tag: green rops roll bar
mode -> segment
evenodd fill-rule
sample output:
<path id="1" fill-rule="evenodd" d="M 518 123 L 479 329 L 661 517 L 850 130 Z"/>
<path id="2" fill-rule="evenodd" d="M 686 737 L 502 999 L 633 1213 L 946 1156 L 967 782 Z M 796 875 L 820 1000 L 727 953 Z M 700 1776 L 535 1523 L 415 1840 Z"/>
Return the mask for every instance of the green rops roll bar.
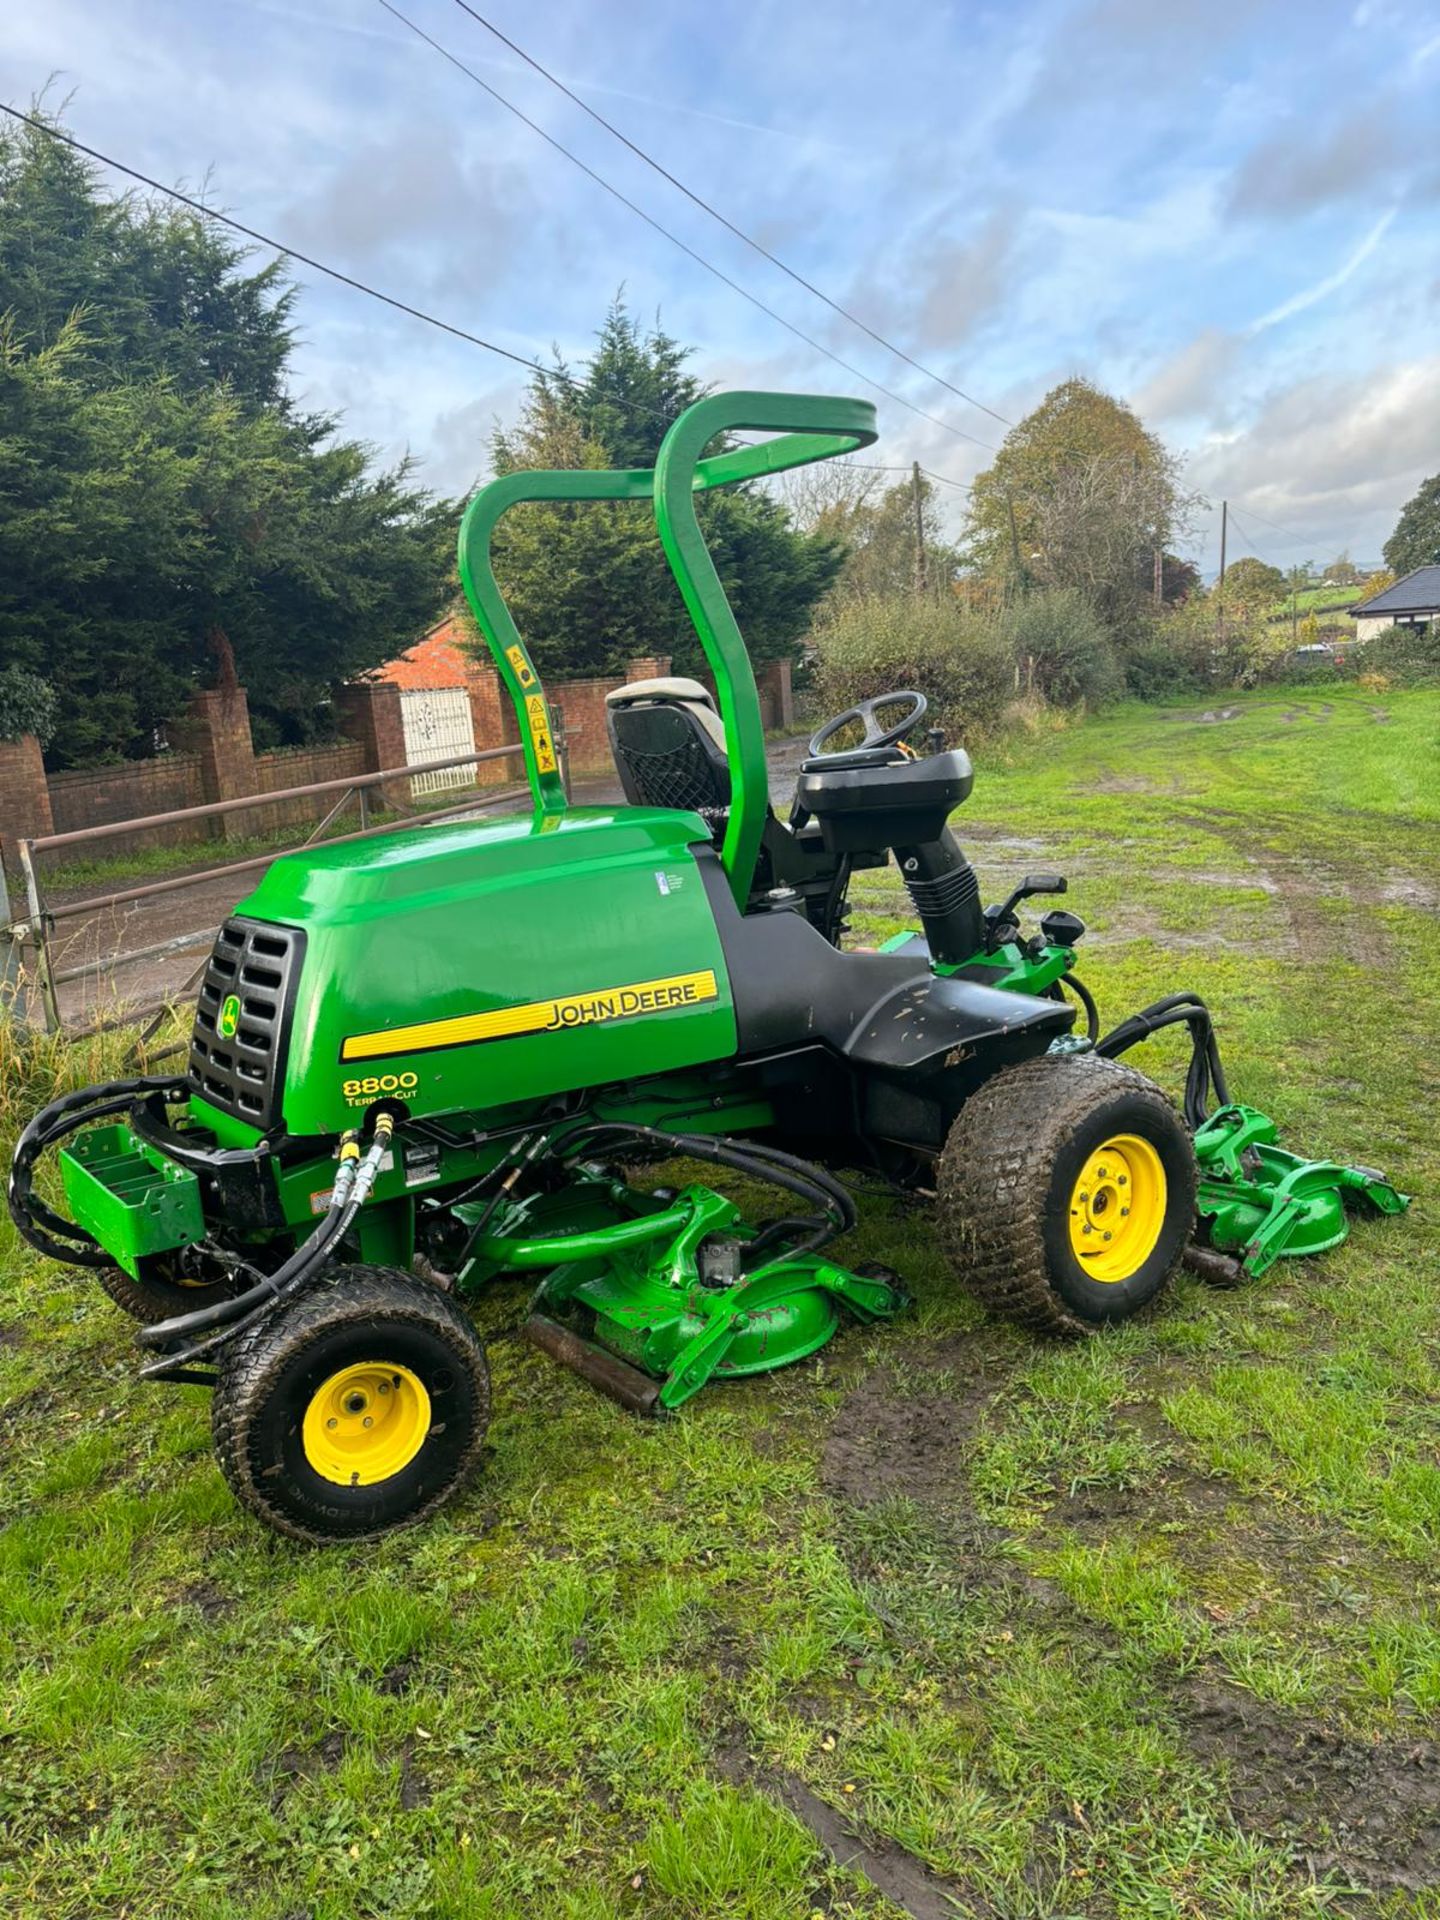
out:
<path id="1" fill-rule="evenodd" d="M 742 907 L 748 896 L 769 800 L 763 726 L 754 674 L 742 636 L 698 524 L 694 494 L 787 470 L 869 446 L 878 438 L 872 404 L 840 397 L 734 391 L 705 397 L 680 414 L 664 437 L 653 470 L 521 470 L 492 481 L 474 496 L 463 515 L 459 538 L 459 570 L 464 591 L 516 708 L 527 773 L 538 815 L 562 815 L 565 805 L 545 691 L 495 578 L 492 550 L 493 533 L 503 514 L 518 503 L 651 500 L 664 551 L 716 681 L 731 771 L 732 803 L 720 856 L 733 894 Z M 781 437 L 758 444 L 741 444 L 704 458 L 704 450 L 717 436 L 737 431 L 770 432 Z"/>

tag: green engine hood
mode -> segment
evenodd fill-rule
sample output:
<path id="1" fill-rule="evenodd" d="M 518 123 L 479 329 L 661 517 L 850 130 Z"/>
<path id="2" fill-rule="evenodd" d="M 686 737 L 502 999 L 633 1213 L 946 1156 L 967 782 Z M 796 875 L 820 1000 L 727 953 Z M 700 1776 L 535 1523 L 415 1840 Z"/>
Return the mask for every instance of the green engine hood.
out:
<path id="1" fill-rule="evenodd" d="M 438 826 L 289 854 L 274 863 L 236 914 L 303 930 L 304 954 L 290 1006 L 281 1113 L 291 1134 L 337 1132 L 377 1098 L 397 1096 L 417 1115 L 484 1109 L 728 1057 L 736 1048 L 735 1018 L 721 944 L 691 848 L 710 841 L 704 823 L 693 813 L 639 808 L 586 809 Z"/>

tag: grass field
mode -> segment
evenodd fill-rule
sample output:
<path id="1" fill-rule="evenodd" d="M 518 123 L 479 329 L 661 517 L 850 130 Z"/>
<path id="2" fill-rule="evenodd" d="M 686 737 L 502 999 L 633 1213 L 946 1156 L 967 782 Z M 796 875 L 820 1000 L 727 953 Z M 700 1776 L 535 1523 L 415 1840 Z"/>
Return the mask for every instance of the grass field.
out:
<path id="1" fill-rule="evenodd" d="M 1327 612 L 1339 613 L 1367 597 L 1367 589 L 1363 587 L 1316 586 L 1302 590 L 1292 598 L 1288 593 L 1276 600 L 1271 609 L 1271 619 L 1290 616 L 1292 605 L 1302 619 L 1311 611 L 1319 615 Z"/>
<path id="2" fill-rule="evenodd" d="M 204 1391 L 137 1386 L 128 1325 L 91 1284 L 30 1262 L 0 1225 L 0 1401 L 4 1408 L 0 1883 L 6 1916 L 323 1920 L 420 1915 L 469 1920 L 867 1920 L 1105 1916 L 1267 1920 L 1323 1914 L 1440 1917 L 1440 1425 L 1436 935 L 1440 901 L 1440 694 L 1325 693 L 1165 712 L 1130 710 L 984 756 L 959 825 L 993 898 L 1028 867 L 1068 871 L 1072 906 L 1090 921 L 1082 969 L 1110 1018 L 1183 985 L 1215 1007 L 1236 1096 L 1275 1112 L 1291 1145 L 1384 1166 L 1417 1200 L 1400 1222 L 1360 1221 L 1342 1250 L 1227 1294 L 1183 1278 L 1149 1318 L 1087 1345 L 1045 1345 L 980 1315 L 944 1268 L 920 1210 L 872 1198 L 848 1253 L 901 1267 L 919 1301 L 908 1324 L 843 1334 L 815 1364 L 706 1394 L 665 1426 L 635 1422 L 510 1336 L 523 1296 L 506 1286 L 480 1302 L 495 1380 L 493 1455 L 471 1492 L 427 1529 L 359 1550 L 319 1553 L 286 1546 L 240 1515 L 212 1463 Z M 1172 1035 L 1131 1057 L 1178 1090 L 1182 1045 Z M 862 933 L 903 923 L 892 885 L 866 887 Z M 42 1090 L 8 1089 L 9 1113 Z"/>

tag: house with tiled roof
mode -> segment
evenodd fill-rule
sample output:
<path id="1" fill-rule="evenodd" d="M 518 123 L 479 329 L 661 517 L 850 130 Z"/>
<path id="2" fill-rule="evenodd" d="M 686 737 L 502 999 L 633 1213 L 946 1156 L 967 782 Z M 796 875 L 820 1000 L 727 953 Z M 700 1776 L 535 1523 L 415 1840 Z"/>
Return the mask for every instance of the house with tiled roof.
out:
<path id="1" fill-rule="evenodd" d="M 435 625 L 415 645 L 378 668 L 371 677 L 411 691 L 468 686 L 475 663 L 475 655 L 463 651 L 459 623 L 451 615 Z"/>
<path id="2" fill-rule="evenodd" d="M 438 622 L 414 645 L 381 666 L 369 677 L 399 689 L 407 764 L 415 767 L 472 753 L 478 748 L 501 744 L 505 738 L 498 687 L 492 670 L 465 647 L 459 622 L 452 615 Z M 475 783 L 476 769 L 450 767 L 416 777 L 411 786 L 416 793 L 435 792 Z M 514 776 L 493 764 L 482 771 L 482 782 Z"/>
<path id="3" fill-rule="evenodd" d="M 1363 641 L 1392 626 L 1411 626 L 1425 630 L 1440 618 L 1440 564 L 1428 564 L 1415 569 L 1381 592 L 1356 604 L 1351 610 L 1355 620 L 1357 640 Z"/>

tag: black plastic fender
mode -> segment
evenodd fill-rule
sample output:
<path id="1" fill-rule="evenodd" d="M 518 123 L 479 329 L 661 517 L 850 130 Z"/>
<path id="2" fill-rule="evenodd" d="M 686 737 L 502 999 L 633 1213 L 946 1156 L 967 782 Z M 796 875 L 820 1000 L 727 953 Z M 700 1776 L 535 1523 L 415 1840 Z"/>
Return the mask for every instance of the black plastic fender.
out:
<path id="1" fill-rule="evenodd" d="M 923 941 L 893 953 L 841 952 L 829 944 L 803 916 L 791 911 L 739 913 L 712 851 L 695 850 L 721 936 L 735 1005 L 740 1057 L 752 1058 L 807 1045 L 825 1045 L 863 1072 L 910 1081 L 954 1070 L 967 1087 L 1017 1060 L 1044 1053 L 1054 1038 L 1069 1032 L 1076 1014 L 1071 1004 L 998 990 L 972 981 L 932 973 Z"/>

